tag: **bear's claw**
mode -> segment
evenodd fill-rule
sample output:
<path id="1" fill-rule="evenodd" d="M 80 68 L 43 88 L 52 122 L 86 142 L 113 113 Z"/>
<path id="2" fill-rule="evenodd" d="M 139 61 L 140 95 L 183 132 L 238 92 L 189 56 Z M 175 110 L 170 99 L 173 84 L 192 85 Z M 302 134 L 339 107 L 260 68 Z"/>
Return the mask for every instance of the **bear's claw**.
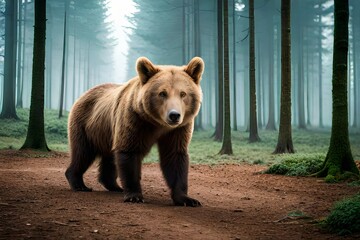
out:
<path id="1" fill-rule="evenodd" d="M 92 190 L 92 188 L 89 188 L 85 186 L 81 186 L 83 187 L 74 187 L 73 190 L 74 191 L 91 192 Z"/>
<path id="2" fill-rule="evenodd" d="M 174 204 L 177 206 L 185 206 L 194 207 L 198 207 L 202 206 L 200 202 L 198 200 L 188 197 L 182 197 L 181 199 L 175 200 L 174 199 Z"/>
<path id="3" fill-rule="evenodd" d="M 141 193 L 129 193 L 131 194 L 126 194 L 124 197 L 124 202 L 139 203 L 144 203 L 144 201 L 143 197 Z"/>

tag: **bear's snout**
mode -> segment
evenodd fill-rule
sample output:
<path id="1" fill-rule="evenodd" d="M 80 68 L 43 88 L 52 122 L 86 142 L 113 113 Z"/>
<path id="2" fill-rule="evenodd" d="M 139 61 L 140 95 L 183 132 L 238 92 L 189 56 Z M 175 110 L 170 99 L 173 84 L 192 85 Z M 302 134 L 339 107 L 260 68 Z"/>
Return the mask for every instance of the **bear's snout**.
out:
<path id="1" fill-rule="evenodd" d="M 174 124 L 178 124 L 180 119 L 181 115 L 180 113 L 173 109 L 169 111 L 168 116 L 168 123 L 172 125 Z"/>

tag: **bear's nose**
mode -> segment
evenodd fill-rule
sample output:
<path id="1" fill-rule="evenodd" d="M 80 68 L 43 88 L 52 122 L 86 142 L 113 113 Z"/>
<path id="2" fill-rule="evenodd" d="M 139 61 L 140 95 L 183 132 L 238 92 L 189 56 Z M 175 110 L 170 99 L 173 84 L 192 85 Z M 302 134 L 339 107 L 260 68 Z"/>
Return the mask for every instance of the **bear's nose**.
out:
<path id="1" fill-rule="evenodd" d="M 180 116 L 181 116 L 180 113 L 179 113 L 175 110 L 171 110 L 168 115 L 168 117 L 171 122 L 171 123 L 175 123 L 179 122 Z"/>

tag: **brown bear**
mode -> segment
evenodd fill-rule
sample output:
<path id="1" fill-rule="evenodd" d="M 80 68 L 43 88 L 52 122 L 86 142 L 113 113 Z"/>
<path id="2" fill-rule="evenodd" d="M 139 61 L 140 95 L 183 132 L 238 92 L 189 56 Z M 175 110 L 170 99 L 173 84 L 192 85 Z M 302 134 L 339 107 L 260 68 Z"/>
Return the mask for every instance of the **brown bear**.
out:
<path id="1" fill-rule="evenodd" d="M 123 84 L 102 84 L 89 90 L 75 102 L 69 115 L 68 130 L 71 162 L 65 174 L 71 188 L 75 191 L 92 191 L 84 184 L 83 175 L 96 158 L 100 157 L 98 181 L 109 191 L 124 191 L 124 202 L 143 202 L 143 196 L 140 182 L 141 176 L 141 164 L 143 159 L 149 152 L 152 146 L 157 143 L 160 160 L 160 164 L 163 175 L 171 191 L 171 197 L 175 205 L 190 206 L 201 206 L 199 201 L 188 196 L 188 175 L 189 161 L 188 146 L 192 137 L 194 120 L 199 111 L 202 100 L 202 93 L 200 82 L 204 68 L 204 61 L 198 57 L 193 58 L 186 66 L 172 66 L 154 65 L 146 57 L 142 57 L 137 60 L 136 67 L 138 76 Z M 119 175 L 122 188 L 115 182 Z"/>

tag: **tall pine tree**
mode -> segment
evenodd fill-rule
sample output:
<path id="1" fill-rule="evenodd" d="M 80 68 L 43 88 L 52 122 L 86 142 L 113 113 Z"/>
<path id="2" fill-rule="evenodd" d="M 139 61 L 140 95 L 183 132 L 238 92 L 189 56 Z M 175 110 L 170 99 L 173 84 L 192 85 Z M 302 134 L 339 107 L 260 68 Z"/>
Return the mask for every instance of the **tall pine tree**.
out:
<path id="1" fill-rule="evenodd" d="M 294 149 L 292 139 L 291 116 L 291 40 L 290 42 L 291 36 L 290 21 L 291 11 L 290 13 L 291 5 L 291 0 L 282 0 L 281 3 L 281 95 L 280 118 L 280 125 L 279 129 L 278 142 L 274 153 L 294 153 Z"/>
<path id="2" fill-rule="evenodd" d="M 348 125 L 348 110 L 347 87 L 348 48 L 349 32 L 348 28 L 349 16 L 349 4 L 348 0 L 335 0 L 334 17 L 334 31 L 333 54 L 332 87 L 332 106 L 333 110 L 332 115 L 332 123 L 330 144 L 326 158 L 322 170 L 315 174 L 317 177 L 326 177 L 326 180 L 331 181 L 338 180 L 344 172 L 351 172 L 355 174 L 359 174 L 359 170 L 355 164 L 350 147 Z"/>
<path id="3" fill-rule="evenodd" d="M 45 47 L 46 25 L 46 0 L 35 0 L 35 14 L 34 37 L 33 63 L 32 74 L 32 82 L 31 101 L 29 121 L 27 136 L 24 145 L 20 148 L 25 149 L 33 149 L 45 151 L 49 151 L 46 141 L 45 137 L 44 124 L 44 81 L 45 59 Z"/>

